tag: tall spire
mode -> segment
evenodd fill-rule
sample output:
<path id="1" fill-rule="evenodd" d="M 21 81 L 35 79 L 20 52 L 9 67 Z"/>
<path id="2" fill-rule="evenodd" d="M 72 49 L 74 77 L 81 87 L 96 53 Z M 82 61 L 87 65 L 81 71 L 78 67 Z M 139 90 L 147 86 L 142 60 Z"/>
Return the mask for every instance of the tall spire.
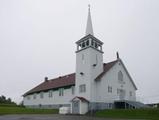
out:
<path id="1" fill-rule="evenodd" d="M 86 29 L 86 35 L 90 34 L 93 35 L 94 35 L 93 30 L 91 16 L 90 9 L 90 5 L 88 5 L 88 15 Z"/>

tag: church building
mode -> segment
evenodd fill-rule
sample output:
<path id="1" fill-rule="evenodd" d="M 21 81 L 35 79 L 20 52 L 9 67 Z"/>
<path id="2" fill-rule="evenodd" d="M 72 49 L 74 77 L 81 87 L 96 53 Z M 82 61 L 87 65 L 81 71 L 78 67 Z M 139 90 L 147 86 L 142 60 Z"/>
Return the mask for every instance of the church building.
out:
<path id="1" fill-rule="evenodd" d="M 106 63 L 103 62 L 103 42 L 94 36 L 91 17 L 90 8 L 88 10 L 88 15 L 86 28 L 86 32 L 85 36 L 76 42 L 77 49 L 76 50 L 76 69 L 75 73 L 73 73 L 57 77 L 58 78 L 49 79 L 45 77 L 44 81 L 32 89 L 27 92 L 23 95 L 23 102 L 26 107 L 37 108 L 59 108 L 63 106 L 70 107 L 71 113 L 76 114 L 84 114 L 88 112 L 88 111 L 105 109 L 122 108 L 138 108 L 142 106 L 136 100 L 136 92 L 137 88 L 133 80 L 124 64 L 118 54 L 116 60 Z"/>

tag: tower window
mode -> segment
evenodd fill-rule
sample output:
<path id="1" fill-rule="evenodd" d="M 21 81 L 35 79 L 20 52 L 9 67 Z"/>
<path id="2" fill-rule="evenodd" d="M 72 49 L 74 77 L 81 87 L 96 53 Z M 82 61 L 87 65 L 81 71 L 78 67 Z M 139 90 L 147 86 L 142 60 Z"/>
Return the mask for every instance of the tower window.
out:
<path id="1" fill-rule="evenodd" d="M 87 85 L 83 84 L 79 86 L 79 92 L 82 93 L 86 92 L 86 86 Z"/>
<path id="2" fill-rule="evenodd" d="M 75 92 L 75 86 L 73 86 L 71 87 L 72 93 L 73 96 Z"/>
<path id="3" fill-rule="evenodd" d="M 108 93 L 112 93 L 112 87 L 110 86 L 108 86 Z"/>

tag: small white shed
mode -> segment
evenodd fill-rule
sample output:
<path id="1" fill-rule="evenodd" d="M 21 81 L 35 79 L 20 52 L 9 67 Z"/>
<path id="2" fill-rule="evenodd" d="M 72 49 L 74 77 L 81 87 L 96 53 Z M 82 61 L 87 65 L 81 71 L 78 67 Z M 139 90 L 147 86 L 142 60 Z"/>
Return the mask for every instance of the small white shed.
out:
<path id="1" fill-rule="evenodd" d="M 72 102 L 71 107 L 71 113 L 74 114 L 86 114 L 88 111 L 88 107 L 89 101 L 83 97 L 79 97 L 78 96 L 74 97 L 71 101 Z"/>

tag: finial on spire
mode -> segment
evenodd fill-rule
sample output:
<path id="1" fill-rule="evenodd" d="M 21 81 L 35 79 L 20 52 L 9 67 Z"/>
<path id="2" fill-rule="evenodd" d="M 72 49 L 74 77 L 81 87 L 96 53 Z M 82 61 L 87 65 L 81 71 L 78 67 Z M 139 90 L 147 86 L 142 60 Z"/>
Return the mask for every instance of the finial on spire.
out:
<path id="1" fill-rule="evenodd" d="M 88 15 L 87 22 L 86 31 L 86 35 L 90 35 L 88 34 L 94 35 L 93 30 L 91 17 L 90 6 L 90 4 L 88 4 Z"/>

